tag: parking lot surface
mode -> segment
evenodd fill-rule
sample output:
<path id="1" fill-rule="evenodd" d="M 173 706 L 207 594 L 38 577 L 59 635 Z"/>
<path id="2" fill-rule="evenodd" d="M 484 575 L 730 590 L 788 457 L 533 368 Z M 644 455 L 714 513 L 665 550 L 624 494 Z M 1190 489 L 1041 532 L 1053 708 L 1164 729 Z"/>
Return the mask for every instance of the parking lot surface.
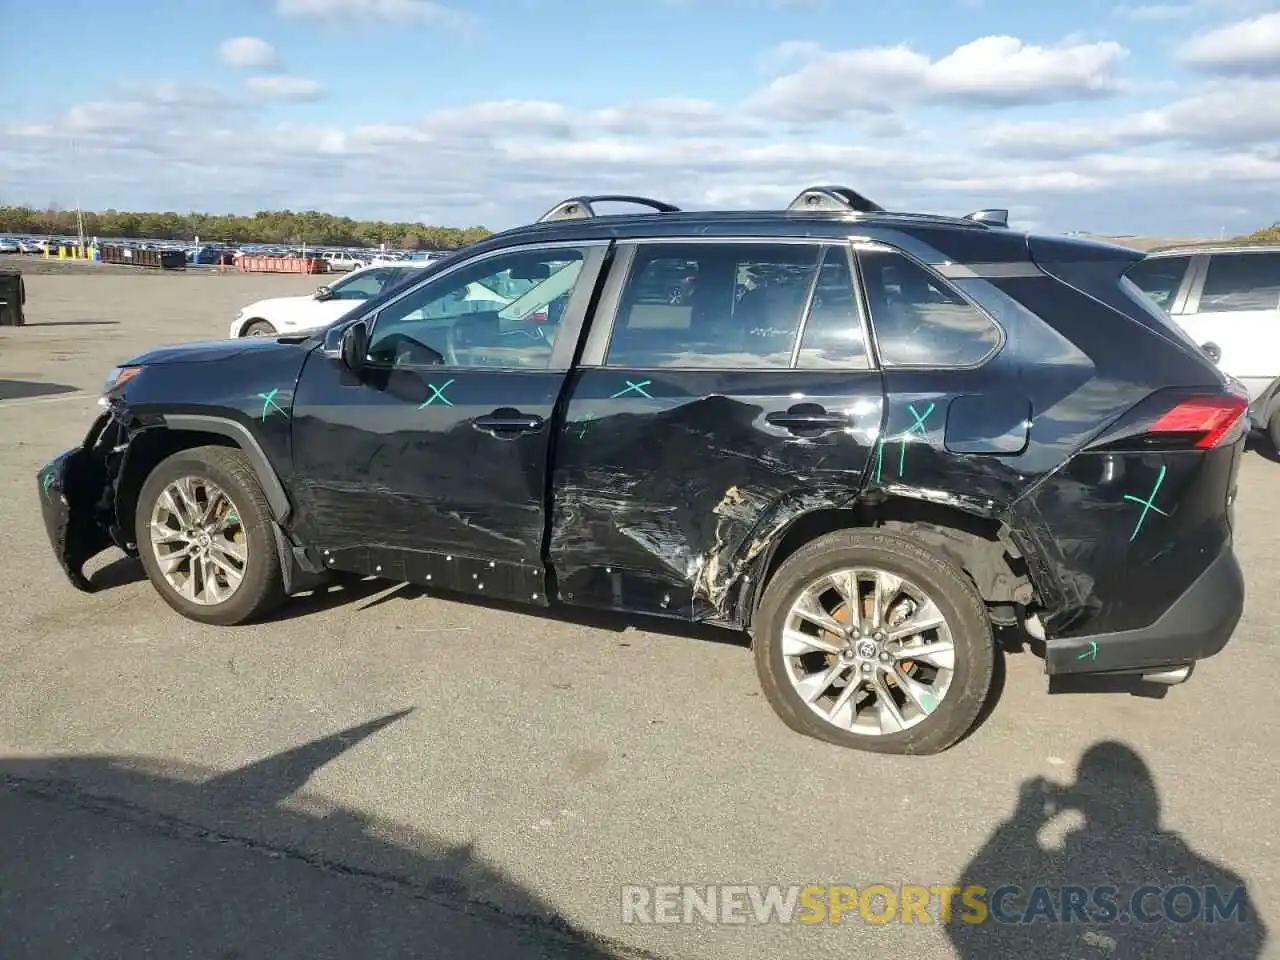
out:
<path id="1" fill-rule="evenodd" d="M 1041 662 L 1028 654 L 1008 655 L 1002 694 L 991 716 L 971 737 L 940 757 L 900 759 L 843 751 L 789 733 L 759 695 L 749 649 L 732 635 L 572 614 L 547 617 L 376 583 L 293 604 L 273 622 L 226 630 L 180 620 L 153 592 L 136 565 L 109 553 L 95 563 L 95 594 L 73 591 L 54 562 L 40 520 L 35 472 L 53 455 L 79 442 L 94 416 L 97 391 L 111 365 L 152 346 L 223 336 L 236 309 L 259 297 L 309 292 L 317 277 L 133 273 L 75 268 L 28 277 L 27 328 L 0 329 L 0 610 L 0 818 L 7 854 L 0 862 L 0 957 L 156 955 L 230 958 L 346 956 L 780 958 L 1043 956 L 1278 957 L 1280 850 L 1274 732 L 1280 725 L 1277 566 L 1280 562 L 1280 517 L 1272 510 L 1280 464 L 1253 450 L 1242 465 L 1236 539 L 1248 586 L 1247 610 L 1231 644 L 1161 701 L 1111 695 L 1047 696 Z M 622 885 L 816 885 L 1107 884 L 1122 876 L 1158 885 L 1247 887 L 1253 923 L 1090 926 L 1050 923 L 978 935 L 959 924 L 872 922 L 850 913 L 841 924 L 623 923 Z M 1046 814 L 1037 777 L 1065 787 L 1062 814 Z"/>

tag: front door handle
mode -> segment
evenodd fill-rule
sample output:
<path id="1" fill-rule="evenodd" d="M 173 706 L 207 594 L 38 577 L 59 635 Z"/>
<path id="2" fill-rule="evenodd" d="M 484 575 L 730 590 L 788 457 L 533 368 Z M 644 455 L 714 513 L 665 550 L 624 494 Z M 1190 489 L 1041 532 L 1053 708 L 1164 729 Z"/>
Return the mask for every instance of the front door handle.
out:
<path id="1" fill-rule="evenodd" d="M 544 419 L 536 415 L 525 414 L 513 408 L 501 408 L 487 415 L 476 418 L 472 421 L 474 427 L 479 430 L 490 433 L 496 436 L 505 435 L 510 436 L 523 433 L 536 432 L 544 426 Z"/>
<path id="2" fill-rule="evenodd" d="M 784 411 L 770 413 L 765 418 L 768 423 L 788 430 L 793 433 L 803 435 L 812 435 L 849 426 L 850 420 L 847 415 L 829 412 L 818 404 L 797 404 Z"/>

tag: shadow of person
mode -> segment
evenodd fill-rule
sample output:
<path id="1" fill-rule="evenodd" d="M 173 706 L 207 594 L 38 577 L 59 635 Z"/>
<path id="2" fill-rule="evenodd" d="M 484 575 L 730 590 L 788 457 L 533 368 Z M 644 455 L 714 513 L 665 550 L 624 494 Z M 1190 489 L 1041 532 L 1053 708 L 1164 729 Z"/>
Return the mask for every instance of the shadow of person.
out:
<path id="1" fill-rule="evenodd" d="M 1135 958 L 1227 958 L 1247 960 L 1261 956 L 1267 932 L 1240 875 L 1195 853 L 1181 836 L 1161 829 L 1158 791 L 1144 760 L 1126 745 L 1111 741 L 1095 744 L 1081 757 L 1075 783 L 1064 787 L 1038 777 L 1023 783 L 1016 811 L 990 838 L 956 881 L 961 892 L 944 924 L 960 958 Z M 1077 820 L 1056 845 L 1045 840 L 1069 818 Z"/>
<path id="2" fill-rule="evenodd" d="M 529 957 L 595 960 L 617 955 L 573 926 L 553 907 L 480 857 L 468 843 L 450 843 L 339 805 L 305 789 L 313 774 L 408 714 L 403 710 L 218 774 L 145 758 L 98 755 L 0 759 L 0 832 L 6 847 L 0 861 L 0 954 L 5 960 L 153 956 L 243 960 L 272 958 L 429 957 L 475 960 Z"/>

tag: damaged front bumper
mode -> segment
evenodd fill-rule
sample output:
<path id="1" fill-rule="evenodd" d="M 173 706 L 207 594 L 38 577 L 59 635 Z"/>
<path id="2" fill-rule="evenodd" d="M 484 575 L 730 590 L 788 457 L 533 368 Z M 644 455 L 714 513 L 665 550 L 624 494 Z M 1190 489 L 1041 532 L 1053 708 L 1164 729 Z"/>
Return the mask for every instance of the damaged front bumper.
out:
<path id="1" fill-rule="evenodd" d="M 81 446 L 59 454 L 38 473 L 39 497 L 44 524 L 56 557 L 72 584 L 82 591 L 93 591 L 93 586 L 83 573 L 84 564 L 106 548 L 117 544 L 115 521 L 114 475 L 118 453 L 116 446 L 118 426 L 109 411 L 97 419 Z"/>

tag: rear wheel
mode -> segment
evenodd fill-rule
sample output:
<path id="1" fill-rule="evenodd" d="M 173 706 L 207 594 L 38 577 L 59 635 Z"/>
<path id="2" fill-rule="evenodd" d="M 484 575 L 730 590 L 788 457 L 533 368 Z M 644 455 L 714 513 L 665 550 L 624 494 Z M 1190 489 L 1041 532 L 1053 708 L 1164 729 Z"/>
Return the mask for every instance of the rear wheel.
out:
<path id="1" fill-rule="evenodd" d="M 872 530 L 846 530 L 826 535 L 801 548 L 778 569 L 766 589 L 757 618 L 754 644 L 757 669 L 765 694 L 781 718 L 796 731 L 843 746 L 880 753 L 927 754 L 946 750 L 973 726 L 991 689 L 996 654 L 986 607 L 973 584 L 960 569 L 907 536 Z"/>
<path id="2" fill-rule="evenodd" d="M 1280 454 L 1280 406 L 1272 414 L 1268 424 L 1268 436 L 1273 448 L 1276 453 Z"/>
<path id="3" fill-rule="evenodd" d="M 275 336 L 277 332 L 273 326 L 267 321 L 259 319 L 251 320 L 242 330 L 241 337 L 262 337 Z"/>
<path id="4" fill-rule="evenodd" d="M 140 492 L 135 519 L 136 540 L 143 565 L 155 588 L 169 605 L 188 619 L 218 625 L 235 625 L 260 617 L 276 607 L 284 598 L 282 573 L 270 524 L 269 506 L 246 457 L 238 450 L 214 445 L 182 451 L 160 462 L 145 481 Z"/>

